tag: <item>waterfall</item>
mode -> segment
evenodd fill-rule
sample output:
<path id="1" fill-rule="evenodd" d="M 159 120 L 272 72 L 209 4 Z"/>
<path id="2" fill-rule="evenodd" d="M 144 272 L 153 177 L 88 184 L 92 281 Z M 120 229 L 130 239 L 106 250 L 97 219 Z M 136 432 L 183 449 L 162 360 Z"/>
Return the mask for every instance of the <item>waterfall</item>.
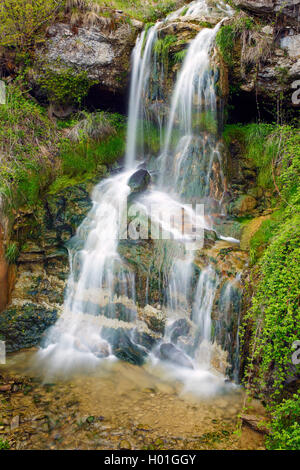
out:
<path id="1" fill-rule="evenodd" d="M 113 348 L 120 337 L 132 349 L 149 352 L 133 333 L 149 333 L 148 325 L 139 319 L 139 307 L 136 300 L 136 283 L 135 274 L 131 267 L 119 254 L 120 240 L 126 239 L 128 205 L 131 196 L 130 179 L 142 163 L 152 171 L 152 185 L 147 191 L 135 197 L 135 204 L 139 211 L 140 229 L 145 220 L 150 220 L 155 230 L 165 234 L 162 240 L 153 238 L 154 252 L 154 265 L 161 256 L 163 262 L 159 269 L 157 282 L 162 293 L 163 309 L 167 316 L 166 335 L 156 342 L 157 349 L 170 343 L 173 349 L 172 356 L 182 365 L 194 364 L 194 356 L 205 370 L 211 368 L 211 354 L 210 350 L 212 325 L 211 316 L 219 280 L 217 272 L 209 265 L 196 277 L 194 266 L 195 251 L 200 247 L 194 244 L 198 239 L 195 233 L 212 230 L 212 224 L 204 213 L 191 206 L 190 202 L 201 202 L 211 195 L 213 166 L 218 166 L 221 190 L 216 183 L 217 204 L 221 204 L 224 178 L 222 171 L 222 151 L 215 124 L 218 120 L 215 88 L 217 71 L 210 65 L 215 37 L 224 16 L 231 10 L 221 2 L 214 2 L 219 23 L 213 28 L 203 28 L 190 43 L 186 57 L 178 74 L 172 94 L 168 119 L 162 119 L 156 114 L 157 95 L 151 93 L 151 81 L 158 68 L 155 46 L 160 30 L 166 22 L 184 16 L 196 17 L 200 14 L 211 12 L 210 2 L 201 0 L 190 5 L 186 11 L 181 9 L 144 31 L 137 40 L 132 55 L 132 64 L 125 171 L 100 182 L 92 194 L 93 207 L 69 245 L 71 273 L 69 277 L 63 312 L 59 320 L 49 331 L 44 346 L 39 352 L 39 358 L 47 363 L 48 370 L 68 371 L 79 366 L 93 367 L 106 358 L 114 359 Z M 144 148 L 144 127 L 151 123 L 153 112 L 159 125 L 162 142 L 159 155 L 153 167 Z M 191 229 L 188 234 L 182 232 L 181 221 L 171 216 L 183 213 L 185 225 Z M 148 276 L 145 287 L 146 304 L 152 302 Z M 196 331 L 196 339 L 190 345 L 188 335 L 190 330 Z M 202 165 L 201 178 L 193 180 L 198 165 Z M 184 331 L 186 339 L 177 340 Z M 205 125 L 206 118 L 210 120 L 210 126 Z M 121 330 L 128 333 L 125 340 Z M 185 349 L 184 341 L 189 343 Z"/>
<path id="2" fill-rule="evenodd" d="M 153 46 L 157 38 L 157 30 L 161 22 L 158 22 L 147 31 L 144 31 L 137 40 L 135 47 L 132 54 L 132 68 L 130 92 L 129 107 L 129 114 L 127 132 L 126 163 L 127 168 L 133 167 L 137 157 L 138 136 L 141 140 L 143 139 L 142 128 L 140 128 L 141 135 L 138 134 L 140 124 L 143 120 L 146 111 L 145 106 L 145 96 L 147 96 L 147 92 L 151 70 L 151 61 L 153 50 Z M 143 160 L 143 151 L 139 153 L 139 158 Z"/>

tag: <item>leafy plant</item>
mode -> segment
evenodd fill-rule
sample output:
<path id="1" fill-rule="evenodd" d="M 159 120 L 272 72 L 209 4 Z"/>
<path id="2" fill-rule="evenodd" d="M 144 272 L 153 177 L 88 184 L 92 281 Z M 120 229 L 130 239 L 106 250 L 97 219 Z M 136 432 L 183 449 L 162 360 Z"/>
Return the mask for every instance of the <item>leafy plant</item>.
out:
<path id="1" fill-rule="evenodd" d="M 267 448 L 270 450 L 300 450 L 300 393 L 296 393 L 291 398 L 283 400 L 272 412 L 272 419 L 271 436 L 267 438 Z"/>

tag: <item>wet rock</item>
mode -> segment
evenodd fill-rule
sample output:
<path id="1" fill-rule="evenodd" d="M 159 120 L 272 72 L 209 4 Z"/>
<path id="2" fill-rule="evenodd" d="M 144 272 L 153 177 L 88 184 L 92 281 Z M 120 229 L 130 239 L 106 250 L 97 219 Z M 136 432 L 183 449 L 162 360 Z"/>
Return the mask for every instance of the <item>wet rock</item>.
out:
<path id="1" fill-rule="evenodd" d="M 182 318 L 183 319 L 176 320 L 171 327 L 172 329 L 171 337 L 170 338 L 172 343 L 176 343 L 179 337 L 181 336 L 185 336 L 189 333 L 190 329 L 190 325 L 186 319 Z"/>
<path id="2" fill-rule="evenodd" d="M 170 343 L 165 343 L 161 345 L 159 350 L 159 354 L 162 360 L 170 361 L 174 364 L 187 368 L 192 369 L 194 368 L 192 363 L 190 359 L 189 359 L 187 355 Z"/>
<path id="3" fill-rule="evenodd" d="M 138 332 L 140 331 L 136 330 L 133 336 L 134 342 L 140 345 L 145 348 L 149 351 L 151 351 L 153 347 L 154 347 L 158 340 L 158 339 L 152 336 L 147 333 L 143 332 Z"/>
<path id="4" fill-rule="evenodd" d="M 269 434 L 270 430 L 268 429 L 267 424 L 263 419 L 261 416 L 242 414 L 241 417 L 243 424 L 247 425 L 248 426 L 255 431 L 264 434 Z"/>
<path id="5" fill-rule="evenodd" d="M 139 311 L 139 318 L 145 322 L 149 328 L 150 329 L 158 333 L 163 333 L 165 328 L 166 318 L 166 316 L 163 311 L 157 309 L 150 305 L 146 305 L 143 309 Z"/>
<path id="6" fill-rule="evenodd" d="M 102 337 L 106 339 L 110 343 L 114 355 L 121 360 L 128 362 L 135 365 L 142 365 L 147 355 L 145 349 L 134 343 L 130 338 L 132 331 L 130 330 L 124 330 L 120 328 L 116 329 L 112 328 L 102 328 Z"/>
<path id="7" fill-rule="evenodd" d="M 39 305 L 31 303 L 29 303 L 20 307 L 11 307 L 3 312 L 0 317 L 0 338 L 6 342 L 6 348 L 7 352 L 12 352 L 24 348 L 28 348 L 37 345 L 40 341 L 45 330 L 55 323 L 57 319 L 57 309 L 48 309 Z"/>
<path id="8" fill-rule="evenodd" d="M 146 190 L 150 183 L 151 179 L 151 177 L 148 171 L 144 169 L 140 169 L 134 173 L 130 178 L 128 182 L 128 186 L 130 187 L 132 193 L 138 193 Z"/>
<path id="9" fill-rule="evenodd" d="M 104 358 L 109 356 L 110 352 L 109 344 L 105 341 L 101 341 L 91 347 L 91 351 L 99 358 Z"/>

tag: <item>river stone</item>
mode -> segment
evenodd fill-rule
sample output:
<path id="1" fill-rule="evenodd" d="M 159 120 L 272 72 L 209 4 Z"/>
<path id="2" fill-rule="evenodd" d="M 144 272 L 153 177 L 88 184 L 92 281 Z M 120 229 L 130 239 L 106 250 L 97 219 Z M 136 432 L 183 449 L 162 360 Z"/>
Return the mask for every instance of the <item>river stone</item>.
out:
<path id="1" fill-rule="evenodd" d="M 136 193 L 141 192 L 146 190 L 150 183 L 151 179 L 151 177 L 148 171 L 144 169 L 139 169 L 131 176 L 128 182 L 128 186 L 130 187 L 132 193 Z"/>
<path id="2" fill-rule="evenodd" d="M 113 354 L 119 359 L 130 363 L 136 365 L 143 365 L 147 354 L 145 349 L 134 343 L 130 338 L 132 330 L 125 330 L 121 328 L 113 329 L 115 328 L 107 328 L 103 327 L 101 333 L 102 337 L 109 342 L 112 348 Z"/>
<path id="3" fill-rule="evenodd" d="M 159 353 L 161 358 L 161 359 L 172 362 L 172 363 L 186 368 L 193 369 L 193 365 L 191 361 L 186 354 L 174 346 L 173 344 L 169 343 L 163 343 L 160 347 Z"/>

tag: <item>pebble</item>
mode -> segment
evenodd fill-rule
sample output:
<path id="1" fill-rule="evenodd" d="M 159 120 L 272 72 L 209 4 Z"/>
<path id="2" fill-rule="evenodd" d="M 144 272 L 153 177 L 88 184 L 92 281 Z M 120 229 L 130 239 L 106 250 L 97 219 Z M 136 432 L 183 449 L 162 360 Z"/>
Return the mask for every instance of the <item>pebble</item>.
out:
<path id="1" fill-rule="evenodd" d="M 14 416 L 11 421 L 10 427 L 11 425 L 11 430 L 13 430 L 19 427 L 20 421 L 20 417 L 18 416 Z"/>

